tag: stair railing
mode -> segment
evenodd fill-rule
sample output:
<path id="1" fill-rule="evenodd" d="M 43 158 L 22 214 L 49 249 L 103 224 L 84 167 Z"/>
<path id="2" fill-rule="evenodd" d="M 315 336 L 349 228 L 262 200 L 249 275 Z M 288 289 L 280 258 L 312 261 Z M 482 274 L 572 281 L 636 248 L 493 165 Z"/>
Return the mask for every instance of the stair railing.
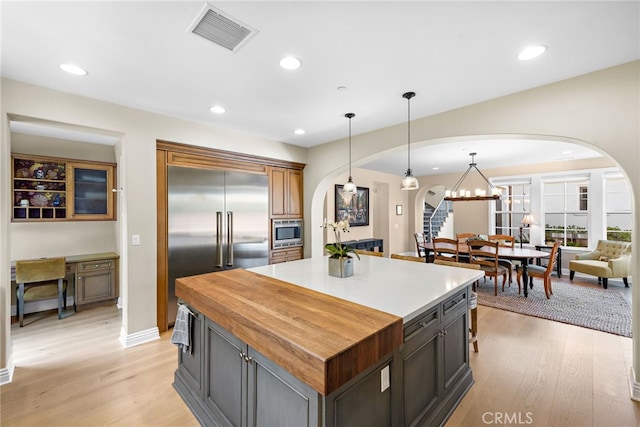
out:
<path id="1" fill-rule="evenodd" d="M 441 206 L 445 201 L 443 197 L 437 205 L 430 216 L 428 221 L 429 225 L 428 242 L 432 242 L 433 240 L 433 230 L 432 225 L 433 219 L 438 212 Z"/>

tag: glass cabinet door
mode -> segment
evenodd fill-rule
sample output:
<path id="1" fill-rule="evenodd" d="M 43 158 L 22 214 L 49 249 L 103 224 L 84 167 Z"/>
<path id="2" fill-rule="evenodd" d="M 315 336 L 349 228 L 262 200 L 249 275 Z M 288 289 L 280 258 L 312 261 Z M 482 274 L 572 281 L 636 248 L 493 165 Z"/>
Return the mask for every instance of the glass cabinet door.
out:
<path id="1" fill-rule="evenodd" d="M 71 219 L 79 220 L 82 219 L 92 219 L 96 220 L 105 219 L 114 219 L 114 202 L 115 198 L 112 190 L 114 187 L 114 168 L 110 165 L 70 163 L 70 182 L 73 188 L 72 193 L 73 195 L 68 202 Z"/>

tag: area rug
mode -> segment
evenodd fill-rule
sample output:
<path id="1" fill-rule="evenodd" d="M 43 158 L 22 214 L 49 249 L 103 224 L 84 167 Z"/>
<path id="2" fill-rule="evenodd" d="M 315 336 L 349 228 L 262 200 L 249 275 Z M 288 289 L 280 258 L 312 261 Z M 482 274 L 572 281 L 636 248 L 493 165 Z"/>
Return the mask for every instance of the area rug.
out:
<path id="1" fill-rule="evenodd" d="M 606 290 L 575 285 L 569 283 L 553 282 L 553 294 L 550 299 L 546 298 L 541 281 L 534 281 L 534 288 L 529 290 L 528 298 L 518 294 L 518 287 L 516 283 L 506 287 L 504 293 L 498 286 L 498 296 L 494 296 L 494 287 L 492 281 L 487 280 L 485 284 L 481 282 L 477 291 L 479 304 L 490 307 L 542 318 L 606 332 L 631 338 L 631 304 L 619 291 L 610 288 Z"/>

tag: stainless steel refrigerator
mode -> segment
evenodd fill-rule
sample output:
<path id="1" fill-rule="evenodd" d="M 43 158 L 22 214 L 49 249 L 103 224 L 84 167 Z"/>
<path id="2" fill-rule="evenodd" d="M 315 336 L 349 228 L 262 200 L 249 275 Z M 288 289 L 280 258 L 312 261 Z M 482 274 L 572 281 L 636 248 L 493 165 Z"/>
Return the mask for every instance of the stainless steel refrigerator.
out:
<path id="1" fill-rule="evenodd" d="M 236 268 L 247 268 L 268 264 L 268 233 L 269 227 L 268 204 L 268 177 L 264 175 L 169 166 L 168 173 L 168 322 L 173 325 L 177 312 L 177 298 L 175 294 L 175 278 Z"/>

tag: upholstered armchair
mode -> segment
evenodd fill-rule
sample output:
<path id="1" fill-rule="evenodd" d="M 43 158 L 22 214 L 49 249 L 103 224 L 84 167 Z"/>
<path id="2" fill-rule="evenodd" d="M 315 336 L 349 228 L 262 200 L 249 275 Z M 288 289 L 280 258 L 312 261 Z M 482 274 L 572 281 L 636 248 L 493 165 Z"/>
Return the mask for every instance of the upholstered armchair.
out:
<path id="1" fill-rule="evenodd" d="M 599 240 L 595 251 L 588 253 L 576 255 L 575 259 L 570 261 L 569 265 L 570 273 L 570 280 L 573 280 L 576 271 L 581 273 L 598 277 L 599 282 L 602 281 L 603 288 L 607 289 L 609 278 L 622 278 L 626 287 L 628 287 L 628 279 L 631 256 L 631 243 L 627 242 L 604 240 Z"/>

